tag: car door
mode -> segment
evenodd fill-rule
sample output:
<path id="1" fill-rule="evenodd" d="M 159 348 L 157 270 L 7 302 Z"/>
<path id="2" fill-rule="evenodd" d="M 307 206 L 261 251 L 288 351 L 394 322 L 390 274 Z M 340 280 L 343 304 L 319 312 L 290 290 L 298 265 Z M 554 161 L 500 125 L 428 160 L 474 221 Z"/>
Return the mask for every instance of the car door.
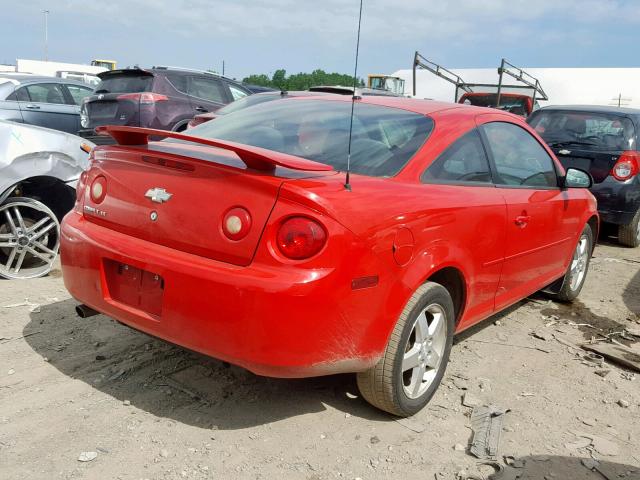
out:
<path id="1" fill-rule="evenodd" d="M 489 118 L 480 127 L 491 161 L 494 181 L 504 197 L 507 205 L 507 224 L 505 258 L 496 300 L 496 308 L 500 309 L 544 287 L 563 274 L 572 248 L 573 236 L 568 234 L 567 224 L 576 221 L 572 214 L 568 214 L 569 198 L 568 193 L 560 188 L 556 166 L 553 159 L 537 138 L 524 127 L 501 118 Z"/>
<path id="2" fill-rule="evenodd" d="M 213 112 L 230 102 L 224 87 L 219 79 L 213 77 L 197 76 L 190 76 L 188 84 L 188 93 L 193 110 L 194 115 L 209 112 Z"/>
<path id="3" fill-rule="evenodd" d="M 462 245 L 451 245 L 450 248 L 455 248 L 465 264 L 466 274 L 470 280 L 470 287 L 467 293 L 467 303 L 463 322 L 459 328 L 464 328 L 472 323 L 493 313 L 495 309 L 495 297 L 499 284 L 504 255 L 507 217 L 507 210 L 503 194 L 493 183 L 489 161 L 478 129 L 475 128 L 455 141 L 435 159 L 421 176 L 421 183 L 432 185 L 428 194 L 434 195 L 448 207 L 438 214 L 440 220 L 436 221 L 453 229 L 449 232 L 443 231 L 439 238 L 453 237 L 461 240 Z M 434 228 L 430 224 L 425 230 Z"/>
<path id="4" fill-rule="evenodd" d="M 59 83 L 34 83 L 20 87 L 25 89 L 28 97 L 28 101 L 20 101 L 19 104 L 24 123 L 55 129 L 75 134 L 78 130 L 79 120 L 79 107 L 75 105 L 69 105 L 67 102 L 63 85 Z"/>
<path id="5" fill-rule="evenodd" d="M 9 93 L 4 100 L 0 100 L 0 119 L 18 122 L 22 123 L 23 121 L 22 115 L 20 110 L 19 101 L 22 100 L 29 100 L 25 89 L 18 88 Z"/>

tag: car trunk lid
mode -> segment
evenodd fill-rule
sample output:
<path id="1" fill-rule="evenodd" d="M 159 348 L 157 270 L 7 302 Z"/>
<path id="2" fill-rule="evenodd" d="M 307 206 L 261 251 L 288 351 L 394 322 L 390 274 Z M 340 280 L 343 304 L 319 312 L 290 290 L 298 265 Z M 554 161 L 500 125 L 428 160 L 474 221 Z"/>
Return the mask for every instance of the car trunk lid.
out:
<path id="1" fill-rule="evenodd" d="M 601 183 L 608 177 L 611 171 L 623 152 L 614 150 L 606 151 L 599 151 L 589 150 L 582 148 L 556 147 L 552 147 L 552 149 L 562 164 L 565 169 L 570 168 L 577 168 L 589 172 L 592 176 L 595 183 Z"/>
<path id="2" fill-rule="evenodd" d="M 155 142 L 145 145 L 140 138 L 158 134 L 189 138 L 185 135 L 151 130 L 120 127 L 119 133 L 130 136 L 125 138 L 113 131 L 117 127 L 107 127 L 119 143 L 133 142 L 138 145 L 102 147 L 95 150 L 84 198 L 84 215 L 87 220 L 134 237 L 182 251 L 245 267 L 251 262 L 263 230 L 278 196 L 278 192 L 284 178 L 314 174 L 273 165 L 273 169 L 261 168 L 256 158 L 266 155 L 273 156 L 279 163 L 286 162 L 278 152 L 266 152 L 262 149 L 234 144 L 221 148 L 183 143 Z M 250 213 L 250 226 L 245 238 L 231 239 L 223 231 L 223 219 L 230 210 L 239 206 Z M 91 194 L 93 182 L 103 176 L 106 194 L 101 202 L 95 202 Z M 321 169 L 320 164 L 298 159 L 300 168 L 307 162 L 309 169 Z M 212 140 L 194 139 L 198 142 L 217 142 Z M 253 152 L 252 160 L 246 160 L 251 155 L 247 151 Z M 229 149 L 234 148 L 242 153 L 235 153 Z"/>

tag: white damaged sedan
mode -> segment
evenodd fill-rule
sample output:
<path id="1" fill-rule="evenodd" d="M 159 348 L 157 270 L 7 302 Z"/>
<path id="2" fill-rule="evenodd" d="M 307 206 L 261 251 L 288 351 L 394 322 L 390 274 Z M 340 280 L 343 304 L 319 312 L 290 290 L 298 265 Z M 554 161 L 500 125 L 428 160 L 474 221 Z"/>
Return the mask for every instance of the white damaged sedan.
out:
<path id="1" fill-rule="evenodd" d="M 89 154 L 94 144 L 74 135 L 45 128 L 0 120 L 0 277 L 19 279 L 39 277 L 48 273 L 57 255 L 59 240 L 59 221 L 73 206 L 75 199 L 75 186 L 81 174 L 87 167 Z"/>

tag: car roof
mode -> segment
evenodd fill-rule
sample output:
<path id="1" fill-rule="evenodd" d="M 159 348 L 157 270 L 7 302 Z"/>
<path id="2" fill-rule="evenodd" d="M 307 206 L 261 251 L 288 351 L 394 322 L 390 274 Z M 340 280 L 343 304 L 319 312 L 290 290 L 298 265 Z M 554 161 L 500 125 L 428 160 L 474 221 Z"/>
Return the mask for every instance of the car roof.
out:
<path id="1" fill-rule="evenodd" d="M 588 105 L 553 105 L 551 106 L 546 106 L 539 109 L 546 111 L 552 110 L 571 111 L 586 112 L 609 113 L 640 115 L 640 109 L 625 107 L 608 106 Z"/>
<path id="2" fill-rule="evenodd" d="M 17 73 L 5 74 L 0 73 L 0 80 L 5 79 L 11 80 L 21 83 L 19 84 L 28 83 L 56 83 L 73 84 L 81 86 L 86 86 L 91 87 L 91 86 L 83 82 L 78 81 L 70 79 L 66 79 L 57 77 L 44 76 L 44 75 L 21 74 Z"/>
<path id="3" fill-rule="evenodd" d="M 505 113 L 501 111 L 485 107 L 481 107 L 448 102 L 392 96 L 362 96 L 356 101 L 361 104 L 367 104 L 376 105 L 405 110 L 420 114 L 427 115 L 447 110 L 463 110 L 466 112 L 479 114 L 496 113 Z M 351 102 L 352 96 L 333 94 L 307 98 L 329 101 L 336 101 Z"/>

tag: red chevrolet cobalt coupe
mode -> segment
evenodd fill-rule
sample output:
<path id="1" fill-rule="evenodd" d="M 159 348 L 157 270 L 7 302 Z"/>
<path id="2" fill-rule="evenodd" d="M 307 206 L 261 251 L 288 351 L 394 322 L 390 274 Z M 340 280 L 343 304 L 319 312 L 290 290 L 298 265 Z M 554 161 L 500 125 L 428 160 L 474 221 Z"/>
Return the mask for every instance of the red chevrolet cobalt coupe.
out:
<path id="1" fill-rule="evenodd" d="M 350 97 L 292 98 L 263 103 L 208 122 L 184 134 L 122 126 L 100 127 L 118 143 L 93 149 L 91 166 L 78 185 L 77 205 L 63 222 L 61 250 L 65 286 L 81 304 L 79 312 L 101 312 L 137 329 L 269 377 L 303 377 L 355 371 L 362 396 L 377 407 L 400 416 L 415 414 L 432 398 L 446 367 L 454 335 L 543 288 L 562 302 L 574 299 L 582 289 L 598 228 L 598 218 L 589 175 L 577 169 L 564 170 L 544 142 L 517 116 L 484 108 L 402 98 L 370 97 L 355 100 L 351 148 L 349 156 Z M 351 175 L 345 185 L 349 157 Z"/>

